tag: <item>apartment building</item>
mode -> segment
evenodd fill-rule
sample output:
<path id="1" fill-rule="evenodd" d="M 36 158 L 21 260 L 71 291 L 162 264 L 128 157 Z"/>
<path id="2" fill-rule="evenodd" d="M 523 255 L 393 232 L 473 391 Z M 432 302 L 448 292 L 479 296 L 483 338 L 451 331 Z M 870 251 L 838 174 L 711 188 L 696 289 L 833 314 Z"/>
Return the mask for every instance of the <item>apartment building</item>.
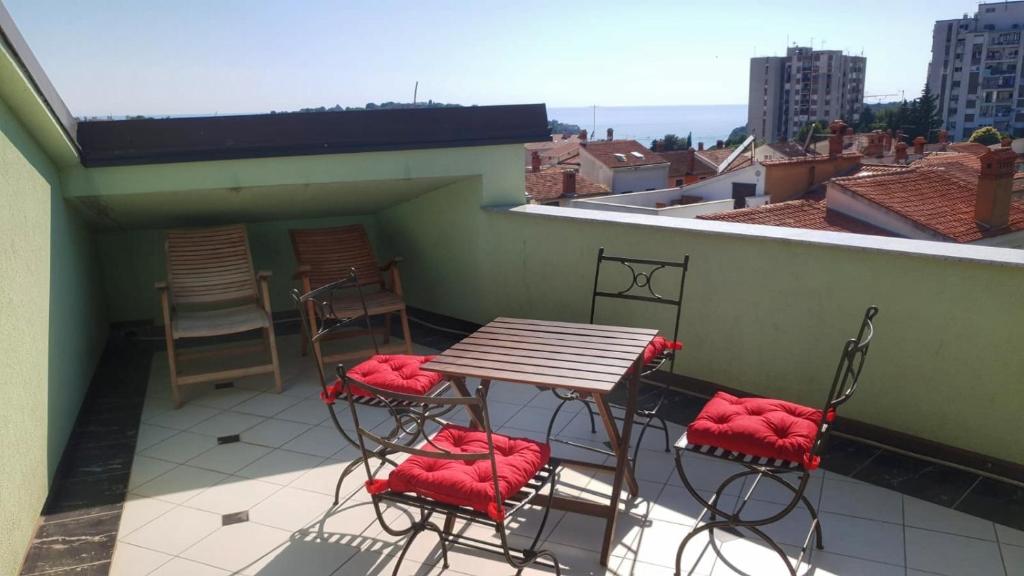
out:
<path id="1" fill-rule="evenodd" d="M 959 19 L 936 21 L 933 32 L 932 58 L 929 65 L 927 82 L 933 94 L 937 95 L 943 126 L 958 138 L 968 138 L 977 127 L 992 126 L 1016 136 L 1024 136 L 1024 86 L 1020 72 L 1022 64 L 1021 31 L 1024 26 L 1024 1 L 980 3 L 973 18 L 965 14 Z"/>
<path id="2" fill-rule="evenodd" d="M 808 47 L 788 47 L 785 57 L 757 57 L 751 58 L 747 125 L 748 133 L 760 140 L 774 142 L 782 138 L 793 139 L 807 122 L 819 121 L 828 122 L 840 118 L 848 122 L 857 122 L 863 106 L 866 57 L 843 54 L 840 50 L 814 50 Z"/>

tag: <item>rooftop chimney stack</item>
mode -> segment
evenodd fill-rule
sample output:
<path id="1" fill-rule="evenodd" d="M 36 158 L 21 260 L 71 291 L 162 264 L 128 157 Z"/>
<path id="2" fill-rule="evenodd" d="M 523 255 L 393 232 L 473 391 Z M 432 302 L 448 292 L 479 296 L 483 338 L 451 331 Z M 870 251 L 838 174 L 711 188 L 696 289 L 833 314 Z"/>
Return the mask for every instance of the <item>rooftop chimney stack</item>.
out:
<path id="1" fill-rule="evenodd" d="M 884 132 L 882 136 L 883 140 L 883 153 L 890 152 L 893 148 L 893 141 L 892 137 L 891 130 Z"/>
<path id="2" fill-rule="evenodd" d="M 613 130 L 610 126 L 607 130 L 607 140 L 611 142 L 614 138 L 613 139 L 614 132 Z"/>
<path id="3" fill-rule="evenodd" d="M 654 143 L 654 151 L 658 152 L 662 152 L 664 149 L 664 142 L 661 140 L 655 140 Z"/>
<path id="4" fill-rule="evenodd" d="M 948 130 L 943 129 L 938 132 L 938 142 L 941 144 L 948 144 Z"/>
<path id="5" fill-rule="evenodd" d="M 975 214 L 976 222 L 990 230 L 1000 229 L 1008 225 L 1016 157 L 1012 149 L 1003 147 L 988 152 L 979 158 L 981 168 L 978 183 Z"/>
<path id="6" fill-rule="evenodd" d="M 830 123 L 829 127 L 831 133 L 828 141 L 829 157 L 833 159 L 836 158 L 842 154 L 844 134 L 847 126 L 840 120 L 835 120 Z"/>
<path id="7" fill-rule="evenodd" d="M 562 196 L 569 197 L 575 196 L 576 192 L 576 172 L 572 170 L 567 170 L 562 172 Z"/>
<path id="8" fill-rule="evenodd" d="M 588 133 L 586 129 L 582 129 L 579 134 L 579 140 L 583 142 L 586 142 L 588 138 Z"/>
<path id="9" fill-rule="evenodd" d="M 897 163 L 906 163 L 908 156 L 907 150 L 908 146 L 905 142 L 897 142 L 894 147 L 895 161 Z"/>
<path id="10" fill-rule="evenodd" d="M 1008 137 L 1005 137 L 1001 139 L 1000 144 L 1001 142 L 1001 147 L 1006 148 L 1010 148 L 1012 145 L 1012 139 Z"/>
<path id="11" fill-rule="evenodd" d="M 703 151 L 704 149 L 704 143 L 702 142 L 698 142 L 698 151 Z"/>
<path id="12" fill-rule="evenodd" d="M 927 141 L 923 136 L 918 136 L 913 140 L 914 150 L 914 154 L 919 155 L 923 155 Z"/>
<path id="13" fill-rule="evenodd" d="M 535 150 L 531 154 L 531 170 L 535 173 L 540 171 L 541 167 L 541 158 L 539 152 Z"/>
<path id="14" fill-rule="evenodd" d="M 692 146 L 687 149 L 687 174 L 693 174 L 695 170 L 695 152 Z"/>
<path id="15" fill-rule="evenodd" d="M 724 148 L 724 141 L 722 140 L 717 140 L 716 143 L 716 147 L 717 149 L 721 149 Z"/>

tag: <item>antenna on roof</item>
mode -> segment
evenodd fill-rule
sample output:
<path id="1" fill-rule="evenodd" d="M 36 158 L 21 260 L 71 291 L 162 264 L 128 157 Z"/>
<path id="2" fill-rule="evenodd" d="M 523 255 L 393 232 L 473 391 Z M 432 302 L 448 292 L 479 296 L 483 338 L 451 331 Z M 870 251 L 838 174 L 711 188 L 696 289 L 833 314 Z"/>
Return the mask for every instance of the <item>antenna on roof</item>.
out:
<path id="1" fill-rule="evenodd" d="M 412 102 L 414 107 L 417 101 L 418 85 L 418 81 L 416 81 L 414 87 L 414 93 Z"/>

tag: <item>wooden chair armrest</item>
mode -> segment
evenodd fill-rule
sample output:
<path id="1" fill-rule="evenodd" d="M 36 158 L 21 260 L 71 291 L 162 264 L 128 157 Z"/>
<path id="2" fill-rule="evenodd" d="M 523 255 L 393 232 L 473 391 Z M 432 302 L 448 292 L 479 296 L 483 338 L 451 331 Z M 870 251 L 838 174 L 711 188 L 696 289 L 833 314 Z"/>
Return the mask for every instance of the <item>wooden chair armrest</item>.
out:
<path id="1" fill-rule="evenodd" d="M 256 273 L 257 280 L 262 281 L 269 279 L 272 275 L 272 271 L 262 270 Z"/>
<path id="2" fill-rule="evenodd" d="M 154 283 L 154 288 L 159 291 L 164 291 L 168 290 L 168 282 L 166 281 L 158 281 Z"/>
<path id="3" fill-rule="evenodd" d="M 311 266 L 307 264 L 302 264 L 297 267 L 292 279 L 300 279 L 305 276 L 309 275 L 311 272 Z"/>
<path id="4" fill-rule="evenodd" d="M 384 264 L 379 266 L 379 271 L 385 271 L 389 269 L 396 268 L 398 264 L 404 262 L 404 257 L 398 256 L 394 257 Z"/>

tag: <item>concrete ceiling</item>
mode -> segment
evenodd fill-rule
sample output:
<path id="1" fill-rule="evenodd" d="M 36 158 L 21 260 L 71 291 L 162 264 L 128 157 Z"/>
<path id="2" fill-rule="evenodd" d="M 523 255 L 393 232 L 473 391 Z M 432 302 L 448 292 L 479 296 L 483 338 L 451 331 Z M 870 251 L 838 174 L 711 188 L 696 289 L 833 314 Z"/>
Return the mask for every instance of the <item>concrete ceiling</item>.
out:
<path id="1" fill-rule="evenodd" d="M 236 222 L 249 222 L 371 214 L 458 181 L 458 177 L 432 177 L 412 179 L 241 187 L 96 196 L 80 196 L 72 199 L 81 209 L 92 226 L 101 229 L 135 229 L 209 225 Z"/>

